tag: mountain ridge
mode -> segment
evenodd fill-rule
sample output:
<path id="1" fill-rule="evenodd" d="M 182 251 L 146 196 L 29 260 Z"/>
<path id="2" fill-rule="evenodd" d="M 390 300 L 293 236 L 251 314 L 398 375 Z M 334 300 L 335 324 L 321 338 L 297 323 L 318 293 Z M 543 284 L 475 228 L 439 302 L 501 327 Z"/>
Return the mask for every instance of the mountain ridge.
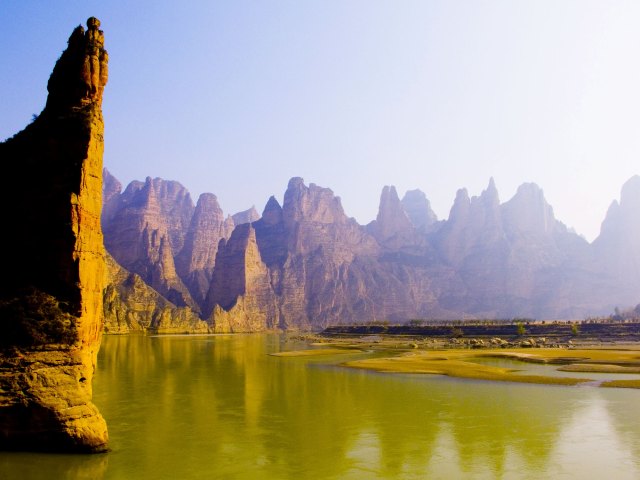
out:
<path id="1" fill-rule="evenodd" d="M 627 271 L 623 277 L 629 285 L 621 287 L 616 269 L 602 259 L 617 255 L 621 247 L 596 239 L 591 244 L 557 220 L 540 187 L 533 183 L 523 183 L 512 198 L 501 203 L 493 177 L 480 195 L 470 197 L 466 189 L 458 190 L 448 218 L 438 221 L 425 194 L 418 190 L 407 192 L 401 200 L 394 186 L 383 187 L 377 219 L 362 226 L 346 214 L 339 198 L 329 189 L 293 176 L 288 183 L 282 207 L 273 195 L 266 203 L 262 215 L 257 215 L 254 208 L 225 217 L 221 209 L 216 213 L 217 236 L 208 234 L 198 254 L 208 251 L 207 275 L 200 277 L 198 296 L 185 278 L 183 267 L 177 275 L 190 292 L 198 311 L 214 332 L 274 329 L 314 329 L 337 323 L 362 322 L 380 319 L 403 321 L 413 318 L 476 318 L 520 316 L 553 319 L 599 314 L 610 311 L 615 305 L 630 305 L 637 302 L 638 270 Z M 630 180 L 622 195 L 625 212 L 632 211 L 636 199 L 640 199 L 640 182 Z M 182 205 L 182 213 L 166 211 L 157 223 L 171 224 L 171 216 L 194 217 L 189 206 Z M 225 279 L 232 282 L 253 271 L 253 279 L 223 295 Z M 171 242 L 171 252 L 165 254 L 176 259 L 185 258 L 184 242 Z M 169 193 L 184 186 L 165 187 L 162 179 L 155 179 L 157 189 Z M 228 243 L 243 224 L 242 248 L 235 242 Z M 611 217 L 603 222 L 615 230 L 616 206 L 612 206 Z M 113 223 L 113 196 L 105 208 Z M 260 259 L 251 268 L 243 258 Z M 631 239 L 623 247 L 634 252 Z M 105 236 L 115 234 L 107 225 Z M 176 229 L 177 238 L 187 237 Z M 171 274 L 171 268 L 158 268 Z M 629 223 L 629 213 L 623 219 Z M 213 261 L 211 251 L 217 252 Z"/>

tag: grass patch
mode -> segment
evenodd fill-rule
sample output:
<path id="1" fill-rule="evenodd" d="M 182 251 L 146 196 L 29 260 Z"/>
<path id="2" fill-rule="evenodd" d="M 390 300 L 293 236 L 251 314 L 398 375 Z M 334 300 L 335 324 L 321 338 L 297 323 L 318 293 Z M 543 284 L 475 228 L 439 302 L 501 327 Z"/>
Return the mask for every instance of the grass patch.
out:
<path id="1" fill-rule="evenodd" d="M 557 370 L 561 371 L 595 373 L 612 373 L 616 374 L 621 373 L 636 374 L 640 374 L 640 367 L 633 367 L 609 364 L 584 364 L 578 363 L 559 367 Z"/>
<path id="2" fill-rule="evenodd" d="M 640 367 L 640 355 L 638 351 L 630 350 L 598 349 L 576 349 L 566 350 L 541 348 L 534 351 L 522 349 L 516 349 L 505 351 L 492 350 L 480 351 L 476 353 L 476 356 L 487 356 L 497 358 L 504 358 L 536 363 L 565 365 L 578 363 L 585 364 L 609 364 L 633 367 Z"/>
<path id="3" fill-rule="evenodd" d="M 601 387 L 620 388 L 631 388 L 640 389 L 640 380 L 614 380 L 610 381 L 602 382 Z"/>
<path id="4" fill-rule="evenodd" d="M 466 352 L 455 352 L 450 356 L 443 357 L 440 351 L 438 357 L 433 357 L 427 352 L 418 352 L 416 353 L 408 353 L 393 357 L 368 359 L 347 362 L 342 365 L 349 367 L 373 370 L 378 372 L 431 374 L 444 375 L 452 377 L 484 380 L 544 384 L 573 385 L 593 381 L 589 379 L 583 379 L 563 377 L 554 377 L 517 374 L 518 370 L 496 367 L 465 361 L 465 357 L 476 357 L 477 355 Z"/>

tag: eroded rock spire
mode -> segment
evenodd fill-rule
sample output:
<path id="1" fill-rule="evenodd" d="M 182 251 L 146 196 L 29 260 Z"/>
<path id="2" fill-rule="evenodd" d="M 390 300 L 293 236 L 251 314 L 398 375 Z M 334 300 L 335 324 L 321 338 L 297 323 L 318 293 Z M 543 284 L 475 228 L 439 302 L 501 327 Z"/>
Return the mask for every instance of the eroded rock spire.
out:
<path id="1" fill-rule="evenodd" d="M 91 16 L 86 32 L 82 26 L 75 29 L 49 80 L 47 105 L 38 118 L 24 130 L 0 145 L 5 185 L 0 191 L 0 212 L 6 232 L 0 238 L 0 260 L 4 268 L 0 281 L 0 449 L 98 452 L 107 449 L 108 436 L 105 421 L 91 401 L 92 391 L 91 383 L 103 327 L 102 293 L 105 280 L 104 248 L 100 220 L 101 207 L 103 140 L 102 94 L 107 81 L 107 54 L 99 21 Z"/>

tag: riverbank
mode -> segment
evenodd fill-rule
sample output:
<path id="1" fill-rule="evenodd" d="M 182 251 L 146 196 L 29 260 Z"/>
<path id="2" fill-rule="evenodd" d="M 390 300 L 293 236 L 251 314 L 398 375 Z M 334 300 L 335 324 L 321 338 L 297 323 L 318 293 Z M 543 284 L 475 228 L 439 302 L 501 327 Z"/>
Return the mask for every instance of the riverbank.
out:
<path id="1" fill-rule="evenodd" d="M 578 341 L 564 344 L 551 342 L 552 347 L 546 346 L 547 340 L 543 338 L 523 340 L 529 342 L 528 347 L 514 347 L 512 342 L 497 338 L 485 342 L 480 339 L 443 339 L 372 335 L 357 337 L 314 335 L 297 335 L 296 339 L 304 339 L 316 349 L 287 352 L 285 356 L 309 356 L 322 355 L 362 351 L 383 351 L 385 356 L 347 361 L 340 364 L 347 367 L 370 370 L 379 372 L 428 374 L 480 380 L 557 385 L 574 385 L 587 384 L 601 387 L 640 388 L 640 342 L 614 342 L 593 344 Z M 524 368 L 509 368 L 484 364 L 483 359 L 499 359 L 558 366 L 550 375 L 540 375 L 523 372 Z M 599 379 L 558 375 L 554 372 L 572 372 L 615 375 L 612 379 Z"/>

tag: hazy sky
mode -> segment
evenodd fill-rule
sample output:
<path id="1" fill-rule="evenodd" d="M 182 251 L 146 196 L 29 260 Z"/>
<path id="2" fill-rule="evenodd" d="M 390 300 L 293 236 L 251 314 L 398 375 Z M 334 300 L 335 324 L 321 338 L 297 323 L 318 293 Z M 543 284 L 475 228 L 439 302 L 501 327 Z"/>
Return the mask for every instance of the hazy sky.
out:
<path id="1" fill-rule="evenodd" d="M 534 181 L 542 187 L 558 218 L 591 240 L 596 236 L 610 202 L 618 197 L 622 183 L 640 170 L 640 1 L 535 0 L 469 1 L 388 0 L 186 1 L 2 0 L 0 19 L 0 139 L 4 139 L 24 127 L 45 105 L 47 79 L 73 28 L 93 14 L 101 20 L 110 57 L 109 80 L 103 102 L 106 125 L 105 165 L 125 184 L 134 179 L 155 176 L 181 181 L 195 197 L 206 190 L 215 193 L 227 214 L 255 205 L 260 212 L 271 194 L 281 198 L 290 176 L 332 188 L 342 199 L 346 212 L 365 224 L 375 217 L 382 186 L 393 183 L 402 196 L 407 189 L 420 188 L 427 194 L 439 218 L 446 218 L 458 188 L 467 187 L 471 195 L 479 195 L 493 175 L 503 202 L 511 197 L 520 183 Z"/>

